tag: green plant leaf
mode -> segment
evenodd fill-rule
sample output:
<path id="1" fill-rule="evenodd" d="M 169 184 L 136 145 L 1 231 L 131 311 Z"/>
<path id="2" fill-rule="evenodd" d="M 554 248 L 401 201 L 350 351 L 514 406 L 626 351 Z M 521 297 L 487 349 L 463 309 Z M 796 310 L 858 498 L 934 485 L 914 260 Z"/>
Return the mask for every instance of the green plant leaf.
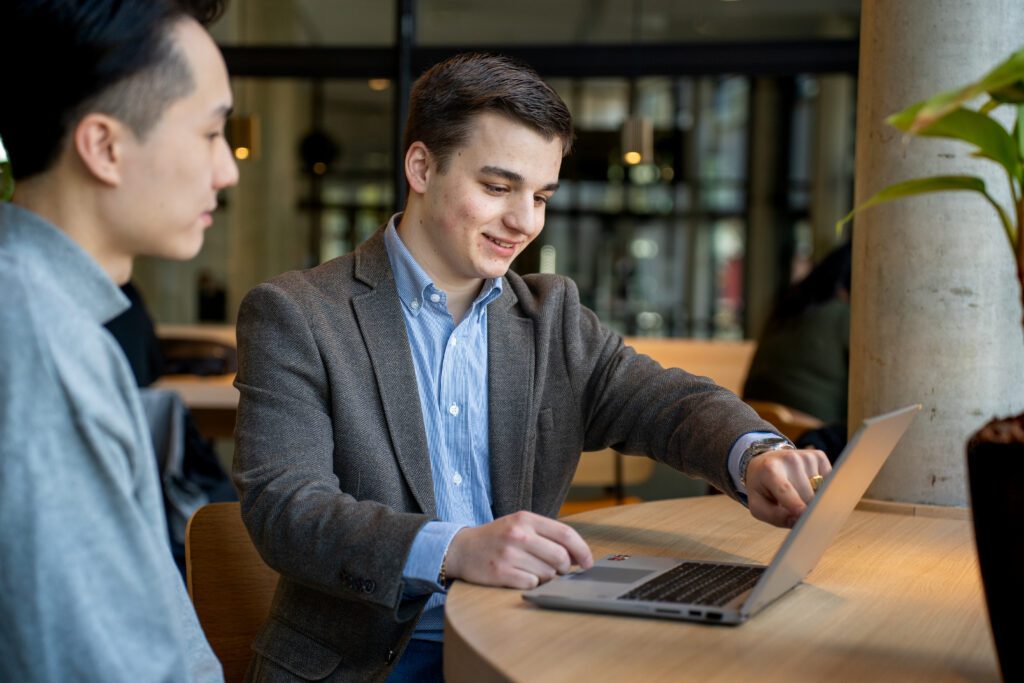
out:
<path id="1" fill-rule="evenodd" d="M 8 162 L 0 162 L 0 201 L 9 201 L 13 195 L 14 183 L 10 165 Z"/>
<path id="2" fill-rule="evenodd" d="M 988 99 L 983 106 L 979 108 L 978 113 L 987 114 L 993 110 L 1001 104 L 1000 102 L 994 99 Z"/>
<path id="3" fill-rule="evenodd" d="M 1014 127 L 1014 135 L 1016 142 L 1018 155 L 1020 159 L 1024 160 L 1024 104 L 1022 104 L 1017 106 L 1016 119 Z M 1024 183 L 1024 179 L 1022 179 L 1022 183 Z"/>
<path id="4" fill-rule="evenodd" d="M 934 176 L 905 181 L 891 185 L 883 189 L 855 208 L 836 224 L 837 233 L 841 232 L 842 226 L 856 214 L 870 207 L 896 199 L 928 193 L 946 191 L 973 191 L 981 194 L 997 212 L 1012 247 L 1015 243 L 1015 231 L 1009 218 L 1004 210 L 987 191 L 985 183 L 982 179 L 972 176 Z"/>
<path id="5" fill-rule="evenodd" d="M 1004 87 L 989 91 L 992 100 L 1001 103 L 1017 104 L 1024 103 L 1024 81 L 1018 81 Z"/>
<path id="6" fill-rule="evenodd" d="M 1021 178 L 1021 162 L 1014 140 L 1004 127 L 987 115 L 961 107 L 950 111 L 927 126 L 917 131 L 918 135 L 929 137 L 939 137 L 959 140 L 975 145 L 979 151 L 979 155 L 997 162 L 1014 178 Z M 914 123 L 919 117 L 920 103 L 886 119 L 887 122 L 905 132 L 911 133 Z"/>
<path id="7" fill-rule="evenodd" d="M 985 93 L 1003 93 L 1005 89 L 1024 80 L 1024 48 L 1012 54 L 1007 60 L 995 67 L 975 82 L 959 88 L 938 94 L 912 106 L 917 107 L 916 120 L 910 127 L 909 132 L 915 135 L 921 130 L 973 98 Z"/>

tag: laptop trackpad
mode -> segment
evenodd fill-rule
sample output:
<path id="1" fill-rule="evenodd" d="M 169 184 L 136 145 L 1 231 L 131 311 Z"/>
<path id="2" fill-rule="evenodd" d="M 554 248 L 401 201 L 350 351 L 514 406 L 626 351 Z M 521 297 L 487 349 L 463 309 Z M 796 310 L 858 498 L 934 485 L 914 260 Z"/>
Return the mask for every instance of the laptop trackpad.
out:
<path id="1" fill-rule="evenodd" d="M 595 566 L 587 570 L 574 574 L 568 577 L 573 580 L 602 582 L 627 584 L 632 583 L 658 570 L 637 569 L 601 566 Z"/>

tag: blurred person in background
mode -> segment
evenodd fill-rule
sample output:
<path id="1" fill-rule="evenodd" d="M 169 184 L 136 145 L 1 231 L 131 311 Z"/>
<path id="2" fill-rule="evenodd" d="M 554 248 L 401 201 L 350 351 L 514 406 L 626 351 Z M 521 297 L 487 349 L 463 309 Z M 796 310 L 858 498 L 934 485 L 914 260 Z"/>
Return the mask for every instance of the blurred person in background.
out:
<path id="1" fill-rule="evenodd" d="M 790 286 L 776 305 L 760 338 L 743 390 L 743 398 L 775 402 L 820 419 L 826 427 L 806 433 L 796 443 L 824 450 L 832 460 L 841 452 L 846 440 L 850 323 L 851 243 L 847 242 L 830 253 L 800 281 Z"/>

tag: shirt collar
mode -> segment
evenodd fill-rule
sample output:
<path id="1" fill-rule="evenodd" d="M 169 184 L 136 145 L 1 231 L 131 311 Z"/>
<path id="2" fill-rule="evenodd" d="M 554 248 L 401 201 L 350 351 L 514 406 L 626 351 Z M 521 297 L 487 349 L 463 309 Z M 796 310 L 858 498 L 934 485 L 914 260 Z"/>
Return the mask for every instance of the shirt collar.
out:
<path id="1" fill-rule="evenodd" d="M 130 302 L 96 261 L 65 233 L 35 213 L 15 204 L 0 201 L 0 250 L 15 254 L 26 267 L 41 274 L 57 289 L 73 301 L 92 319 L 103 325 L 130 307 Z"/>
<path id="2" fill-rule="evenodd" d="M 422 309 L 424 300 L 433 293 L 444 294 L 437 287 L 405 246 L 397 232 L 396 226 L 402 214 L 397 212 L 390 220 L 384 234 L 385 245 L 394 275 L 399 297 L 407 312 L 416 317 Z M 492 278 L 485 281 L 481 290 L 472 305 L 473 312 L 479 316 L 485 309 L 487 305 L 499 296 L 503 289 L 503 278 Z"/>

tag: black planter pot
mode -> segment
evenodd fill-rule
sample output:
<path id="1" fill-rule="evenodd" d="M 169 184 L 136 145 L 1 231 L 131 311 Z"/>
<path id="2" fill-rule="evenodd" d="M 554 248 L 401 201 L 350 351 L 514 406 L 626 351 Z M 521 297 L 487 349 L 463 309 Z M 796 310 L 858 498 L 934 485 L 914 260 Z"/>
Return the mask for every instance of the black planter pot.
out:
<path id="1" fill-rule="evenodd" d="M 1024 681 L 1024 650 L 1020 646 L 1020 639 L 1011 636 L 1024 611 L 1024 592 L 1020 589 L 1024 578 L 1024 414 L 1018 417 L 992 421 L 978 432 L 967 445 L 967 467 L 973 520 L 980 570 L 984 587 L 989 617 L 1003 679 L 1006 683 Z"/>

